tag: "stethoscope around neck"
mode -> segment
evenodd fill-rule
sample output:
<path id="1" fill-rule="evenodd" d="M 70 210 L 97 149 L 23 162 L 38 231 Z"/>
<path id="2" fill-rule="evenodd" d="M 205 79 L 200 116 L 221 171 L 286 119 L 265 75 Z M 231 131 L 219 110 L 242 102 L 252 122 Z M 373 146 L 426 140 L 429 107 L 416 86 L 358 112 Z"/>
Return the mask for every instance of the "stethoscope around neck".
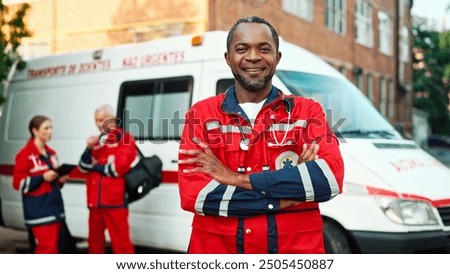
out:
<path id="1" fill-rule="evenodd" d="M 291 112 L 293 108 L 294 105 L 293 98 L 285 98 L 283 94 L 283 98 L 272 106 L 271 109 L 274 110 L 279 107 L 280 104 L 283 104 L 288 115 L 288 125 L 290 124 L 291 118 Z M 243 131 L 243 129 L 237 117 L 233 116 L 234 119 L 241 135 L 240 145 L 240 149 L 244 151 L 248 151 L 249 149 L 250 139 L 246 137 Z M 274 143 L 268 143 L 269 148 L 270 147 L 279 147 L 287 145 L 289 145 L 290 144 L 286 142 L 288 131 L 286 129 L 283 137 L 281 141 L 279 141 L 275 134 L 275 129 L 276 128 L 272 127 L 271 133 L 274 140 Z"/>

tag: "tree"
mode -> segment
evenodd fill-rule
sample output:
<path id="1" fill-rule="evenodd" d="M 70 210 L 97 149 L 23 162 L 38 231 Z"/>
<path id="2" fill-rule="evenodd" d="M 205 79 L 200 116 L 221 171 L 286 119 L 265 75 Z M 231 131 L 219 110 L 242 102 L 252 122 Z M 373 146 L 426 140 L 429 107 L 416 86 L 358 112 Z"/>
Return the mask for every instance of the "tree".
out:
<path id="1" fill-rule="evenodd" d="M 8 77 L 11 67 L 15 66 L 19 69 L 23 69 L 25 67 L 25 63 L 21 58 L 17 51 L 17 50 L 21 43 L 22 38 L 31 36 L 30 32 L 25 25 L 23 20 L 27 11 L 31 7 L 27 4 L 22 4 L 14 7 L 14 13 L 10 15 L 10 10 L 8 6 L 4 5 L 2 0 L 0 0 L 0 83 L 0 106 L 4 103 L 6 99 L 4 95 L 4 84 Z"/>
<path id="2" fill-rule="evenodd" d="M 417 22 L 413 27 L 414 39 L 414 82 L 413 89 L 415 93 L 414 106 L 419 109 L 426 111 L 429 115 L 429 121 L 433 134 L 439 134 L 450 135 L 450 122 L 448 106 L 449 82 L 450 70 L 449 66 L 450 62 L 450 31 L 439 32 L 435 30 L 427 29 L 425 25 Z"/>

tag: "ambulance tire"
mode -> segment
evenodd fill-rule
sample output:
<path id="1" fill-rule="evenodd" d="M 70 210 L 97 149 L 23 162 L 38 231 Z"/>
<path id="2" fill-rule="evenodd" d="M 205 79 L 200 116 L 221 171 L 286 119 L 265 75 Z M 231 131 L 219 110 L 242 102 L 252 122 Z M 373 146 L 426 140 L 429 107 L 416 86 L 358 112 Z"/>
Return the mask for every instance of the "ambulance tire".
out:
<path id="1" fill-rule="evenodd" d="M 344 232 L 343 229 L 329 220 L 323 220 L 323 234 L 324 238 L 325 250 L 327 254 L 351 254 L 352 252 L 349 241 Z"/>

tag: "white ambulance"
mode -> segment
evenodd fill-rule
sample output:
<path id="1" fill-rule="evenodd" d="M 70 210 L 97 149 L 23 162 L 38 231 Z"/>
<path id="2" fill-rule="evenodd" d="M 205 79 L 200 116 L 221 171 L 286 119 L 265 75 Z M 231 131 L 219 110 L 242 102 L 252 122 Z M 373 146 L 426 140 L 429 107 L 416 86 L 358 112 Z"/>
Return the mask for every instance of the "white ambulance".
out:
<path id="1" fill-rule="evenodd" d="M 15 155 L 29 137 L 27 126 L 31 117 L 37 114 L 49 116 L 53 120 L 54 133 L 50 145 L 58 151 L 61 162 L 77 164 L 84 147 L 87 136 L 97 133 L 93 118 L 94 109 L 100 104 L 107 103 L 115 106 L 125 129 L 131 132 L 138 141 L 138 145 L 145 155 L 157 155 L 163 160 L 163 183 L 144 198 L 130 205 L 131 237 L 136 245 L 178 252 L 187 251 L 192 214 L 184 211 L 180 207 L 177 179 L 177 152 L 185 113 L 193 103 L 223 91 L 233 83 L 233 77 L 224 59 L 227 32 L 215 31 L 199 36 L 181 36 L 138 44 L 126 45 L 98 50 L 56 55 L 28 60 L 26 69 L 15 73 L 8 90 L 8 100 L 3 111 L 0 134 L 0 224 L 6 227 L 25 229 L 20 194 L 11 187 Z M 346 170 L 343 194 L 328 202 L 321 204 L 324 222 L 324 232 L 327 251 L 331 253 L 404 253 L 447 252 L 450 240 L 450 170 L 417 146 L 414 142 L 403 139 L 377 111 L 360 91 L 337 71 L 313 54 L 295 45 L 281 41 L 280 50 L 284 53 L 272 83 L 287 93 L 314 98 L 323 105 L 330 125 L 339 137 Z M 77 238 L 86 239 L 88 231 L 85 183 L 79 180 L 70 180 L 62 190 L 70 232 Z"/>

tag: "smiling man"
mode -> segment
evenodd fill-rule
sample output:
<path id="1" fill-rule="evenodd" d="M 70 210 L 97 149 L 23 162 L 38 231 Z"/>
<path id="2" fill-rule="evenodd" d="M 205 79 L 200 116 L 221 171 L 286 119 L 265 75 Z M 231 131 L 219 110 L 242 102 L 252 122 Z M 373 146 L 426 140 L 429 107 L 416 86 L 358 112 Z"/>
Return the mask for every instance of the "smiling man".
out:
<path id="1" fill-rule="evenodd" d="M 242 92 L 237 95 L 239 103 L 247 101 L 257 103 L 266 98 L 270 92 L 271 88 L 271 81 L 274 74 L 276 66 L 280 60 L 282 53 L 278 51 L 279 43 L 277 35 L 269 36 L 272 26 L 247 23 L 235 25 L 230 31 L 227 41 L 227 51 L 225 55 L 226 62 L 230 67 L 239 87 Z M 247 33 L 254 34 L 250 36 L 245 35 Z"/>
<path id="2" fill-rule="evenodd" d="M 282 54 L 279 50 L 278 34 L 270 23 L 260 17 L 247 17 L 238 20 L 229 31 L 225 59 L 235 78 L 235 85 L 229 88 L 225 93 L 196 103 L 187 114 L 179 152 L 179 185 L 182 208 L 195 213 L 188 253 L 323 253 L 322 222 L 318 203 L 330 200 L 341 192 L 344 172 L 342 159 L 336 139 L 326 122 L 324 113 L 320 105 L 313 100 L 284 94 L 271 83 Z"/>

